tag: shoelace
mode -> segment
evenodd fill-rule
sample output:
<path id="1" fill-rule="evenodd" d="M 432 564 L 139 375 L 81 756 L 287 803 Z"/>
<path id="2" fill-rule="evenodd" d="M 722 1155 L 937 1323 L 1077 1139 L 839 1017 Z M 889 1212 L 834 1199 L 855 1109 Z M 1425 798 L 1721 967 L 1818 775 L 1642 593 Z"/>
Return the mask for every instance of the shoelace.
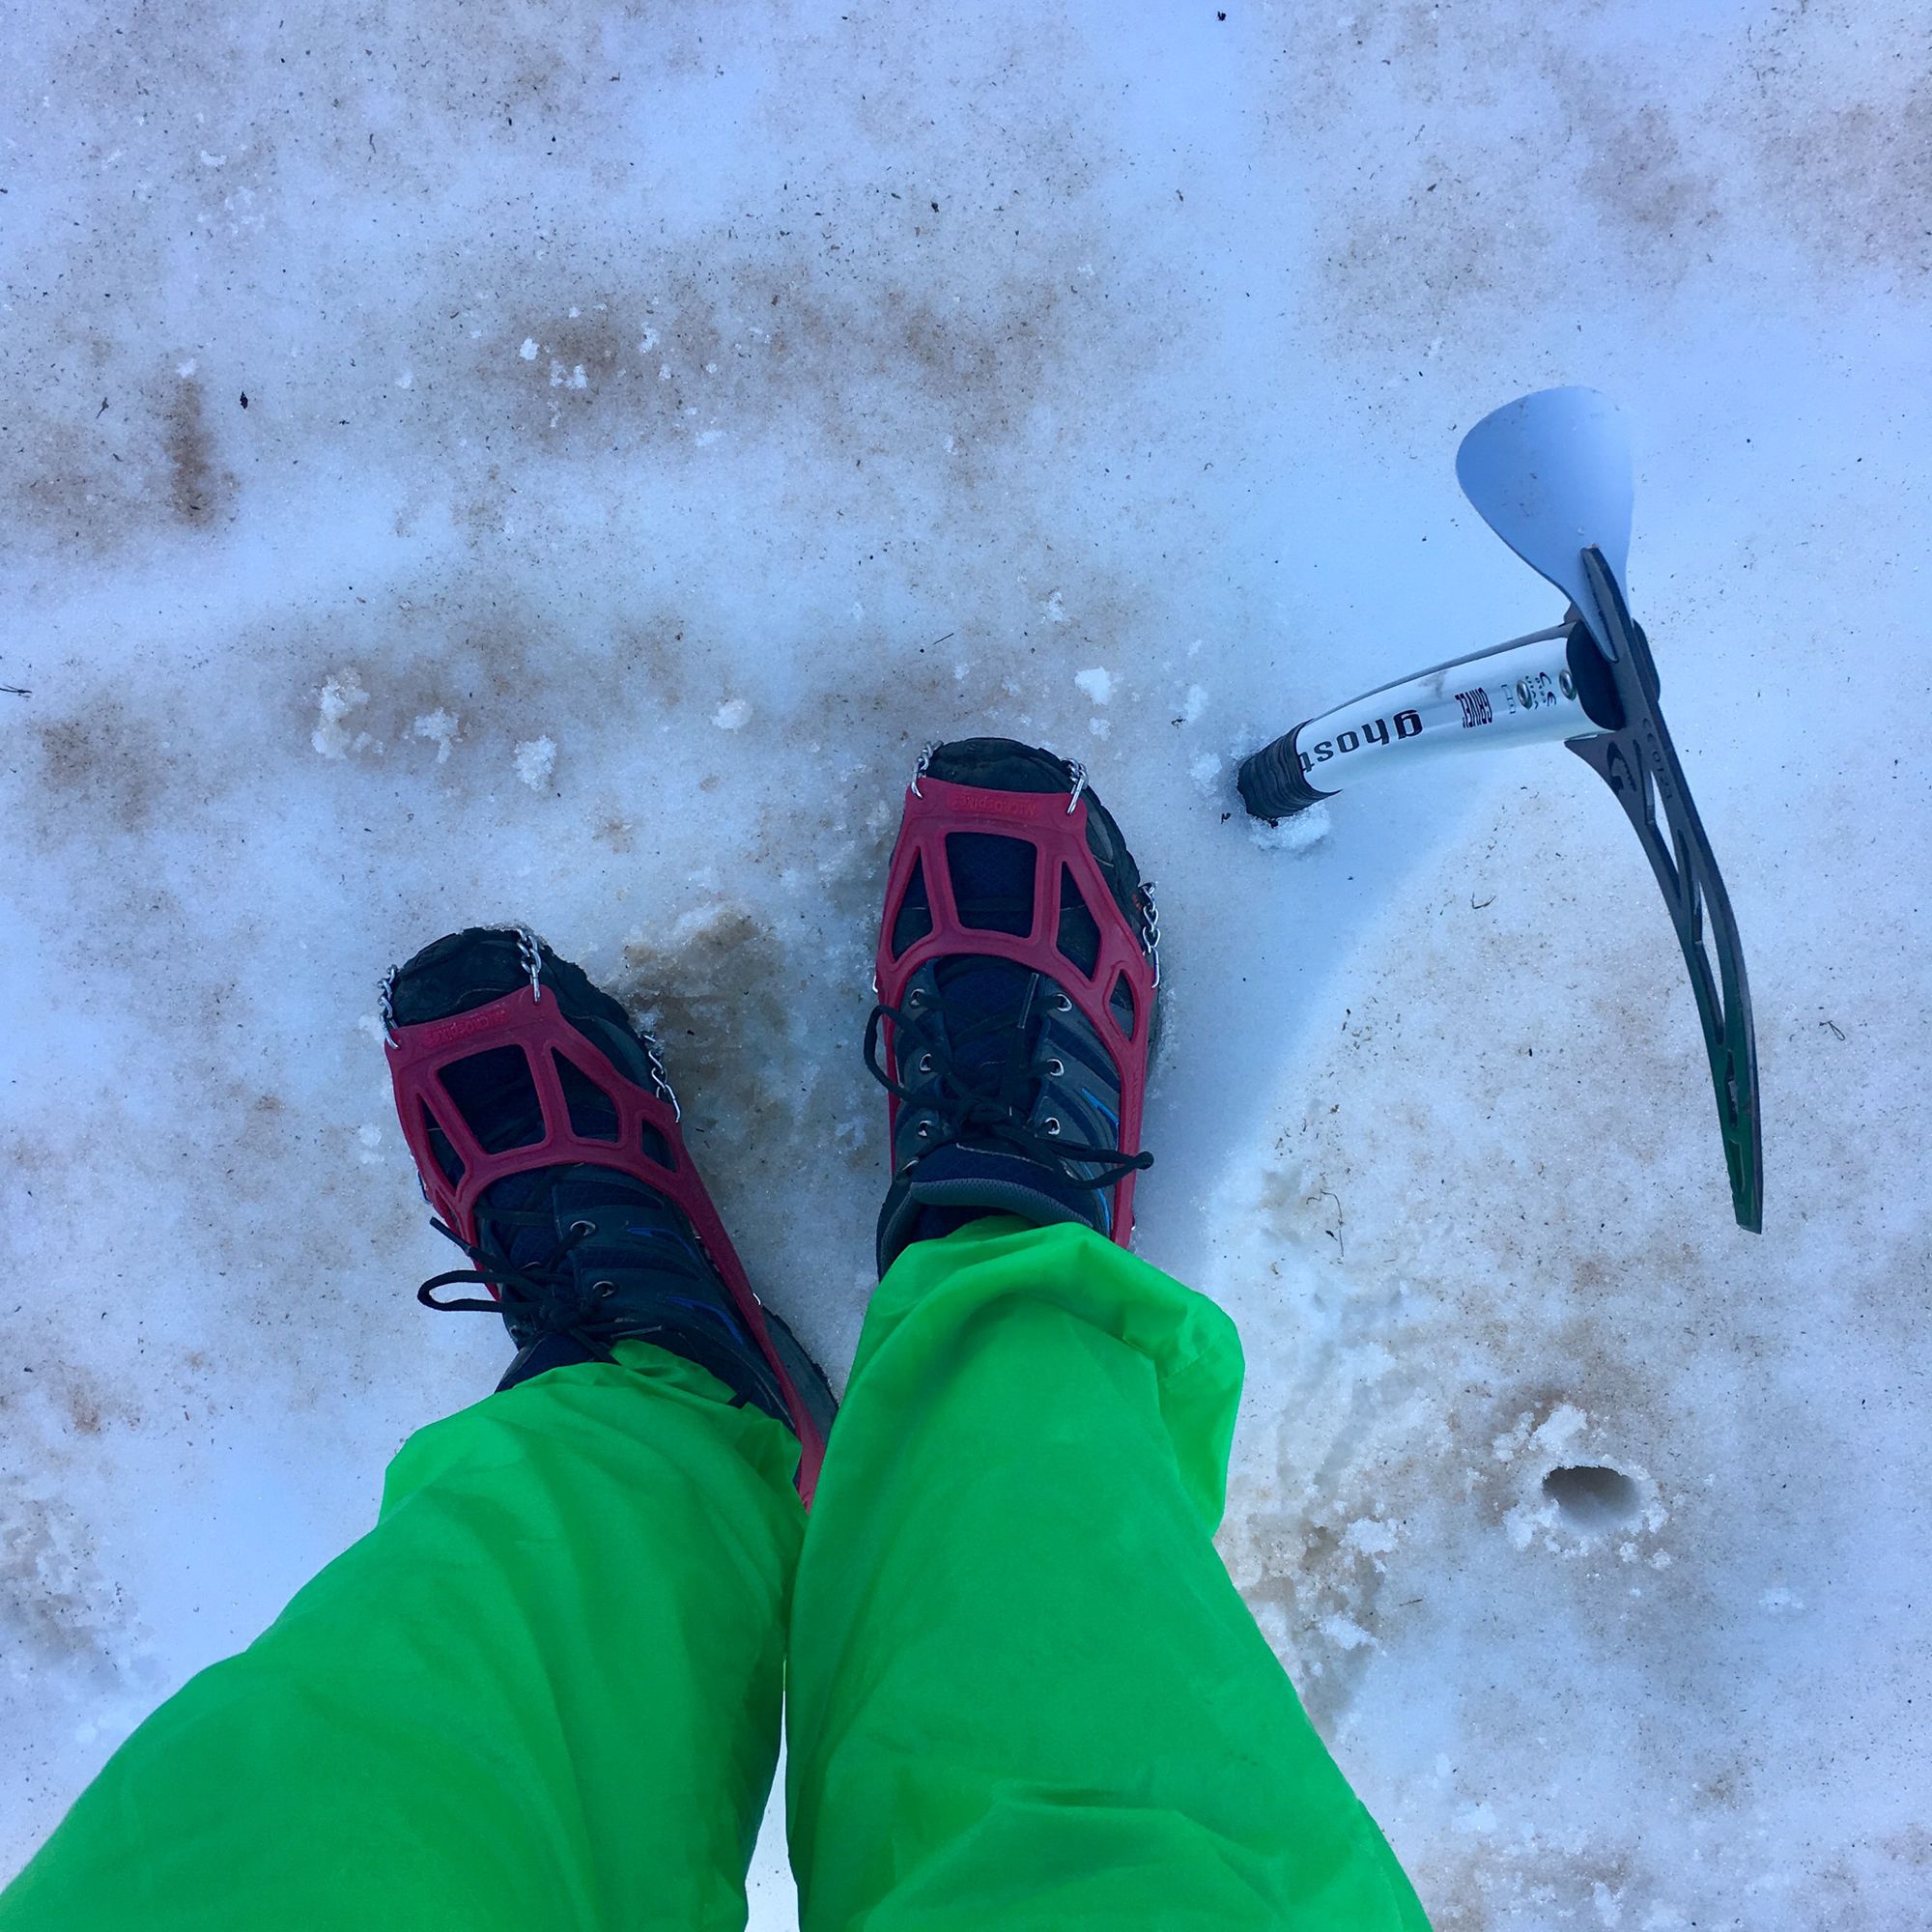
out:
<path id="1" fill-rule="evenodd" d="M 592 1231 L 592 1223 L 576 1222 L 541 1264 L 519 1267 L 498 1251 L 469 1242 L 437 1217 L 430 1224 L 469 1257 L 476 1266 L 447 1271 L 424 1281 L 416 1291 L 419 1303 L 438 1312 L 503 1313 L 504 1302 L 495 1297 L 438 1298 L 435 1291 L 462 1283 L 497 1287 L 514 1308 L 534 1312 L 543 1330 L 562 1329 L 583 1319 L 601 1296 L 581 1289 L 574 1297 L 565 1296 L 566 1278 L 560 1264 Z M 492 1222 L 529 1227 L 548 1226 L 552 1217 L 544 1211 L 500 1209 L 490 1215 Z"/>
<path id="2" fill-rule="evenodd" d="M 592 1232 L 592 1223 L 576 1221 L 542 1263 L 524 1267 L 511 1264 L 499 1252 L 467 1241 L 434 1216 L 432 1226 L 465 1252 L 478 1266 L 443 1272 L 419 1285 L 417 1299 L 435 1311 L 502 1314 L 507 1305 L 541 1334 L 567 1333 L 604 1362 L 616 1359 L 609 1339 L 596 1328 L 599 1306 L 613 1291 L 613 1283 L 567 1284 L 560 1264 Z M 752 1403 L 781 1420 L 789 1420 L 783 1391 L 728 1312 L 705 1296 L 684 1297 L 666 1293 L 656 1324 L 629 1327 L 619 1333 L 661 1344 L 715 1375 L 731 1391 L 733 1407 Z M 550 1226 L 553 1217 L 544 1210 L 497 1208 L 487 1216 L 492 1223 L 525 1228 Z M 506 1298 L 438 1299 L 437 1289 L 469 1282 L 500 1288 Z M 654 1257 L 653 1265 L 666 1275 L 710 1281 L 670 1261 Z"/>
<path id="3" fill-rule="evenodd" d="M 522 1266 L 512 1263 L 500 1250 L 470 1243 L 435 1217 L 431 1225 L 467 1254 L 476 1266 L 443 1272 L 422 1283 L 417 1292 L 418 1302 L 438 1312 L 503 1313 L 507 1305 L 545 1333 L 568 1330 L 582 1334 L 614 1286 L 607 1280 L 581 1286 L 563 1266 L 567 1257 L 595 1231 L 593 1222 L 575 1221 L 543 1261 Z M 685 1276 L 707 1288 L 711 1277 L 698 1273 L 679 1255 L 659 1247 L 650 1254 L 652 1271 L 668 1276 Z M 495 1208 L 486 1216 L 494 1226 L 542 1228 L 553 1224 L 549 1210 Z M 505 1300 L 481 1297 L 440 1299 L 437 1289 L 470 1283 L 498 1288 Z M 703 1312 L 704 1302 L 668 1295 L 668 1302 Z"/>
<path id="4" fill-rule="evenodd" d="M 1084 1184 L 1103 1189 L 1152 1164 L 1151 1152 L 1122 1153 L 1117 1147 L 1091 1145 L 1030 1126 L 1025 1118 L 1032 1106 L 1031 1090 L 1053 1070 L 1037 1054 L 1037 1029 L 1028 1030 L 1040 975 L 1031 976 L 1017 1022 L 998 1012 L 965 1025 L 952 1040 L 928 1016 L 880 1003 L 869 1015 L 865 1041 L 865 1063 L 873 1076 L 894 1097 L 936 1116 L 936 1131 L 931 1143 L 909 1165 L 971 1134 L 1000 1142 L 1048 1166 L 1072 1161 L 1102 1170 Z M 937 1085 L 913 1088 L 887 1072 L 880 1056 L 881 1024 L 888 1019 L 895 1025 L 900 1066 L 914 1064 L 906 1044 L 914 1044 L 923 1075 Z M 1008 1053 L 992 1069 L 962 1069 L 954 1060 L 960 1049 L 979 1037 L 1009 1034 Z"/>

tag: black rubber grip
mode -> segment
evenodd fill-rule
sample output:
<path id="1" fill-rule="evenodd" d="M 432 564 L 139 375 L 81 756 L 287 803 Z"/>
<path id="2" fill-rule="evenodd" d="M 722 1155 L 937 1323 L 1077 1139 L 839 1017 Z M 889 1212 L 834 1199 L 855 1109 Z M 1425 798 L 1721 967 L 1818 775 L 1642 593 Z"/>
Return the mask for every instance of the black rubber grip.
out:
<path id="1" fill-rule="evenodd" d="M 1294 748 L 1300 725 L 1295 728 L 1245 759 L 1237 770 L 1237 786 L 1247 811 L 1256 818 L 1274 821 L 1293 815 L 1332 795 L 1309 785 Z"/>

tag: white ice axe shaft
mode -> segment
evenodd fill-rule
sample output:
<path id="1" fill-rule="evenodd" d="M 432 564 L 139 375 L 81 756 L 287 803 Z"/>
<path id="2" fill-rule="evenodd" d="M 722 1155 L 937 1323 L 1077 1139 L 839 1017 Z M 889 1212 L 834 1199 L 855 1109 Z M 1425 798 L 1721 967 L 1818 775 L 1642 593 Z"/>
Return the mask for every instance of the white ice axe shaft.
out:
<path id="1" fill-rule="evenodd" d="M 1555 626 L 1441 665 L 1378 689 L 1305 722 L 1249 760 L 1242 768 L 1241 790 L 1251 810 L 1270 818 L 1289 815 L 1361 781 L 1453 754 L 1500 746 L 1563 741 L 1595 730 L 1571 666 L 1567 626 Z"/>

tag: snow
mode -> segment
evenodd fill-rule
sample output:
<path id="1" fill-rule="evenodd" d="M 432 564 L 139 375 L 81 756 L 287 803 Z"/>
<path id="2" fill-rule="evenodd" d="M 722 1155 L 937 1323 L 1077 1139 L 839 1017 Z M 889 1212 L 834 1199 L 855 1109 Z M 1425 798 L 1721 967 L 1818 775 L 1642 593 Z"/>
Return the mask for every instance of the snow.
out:
<path id="1" fill-rule="evenodd" d="M 412 735 L 429 740 L 437 746 L 437 760 L 439 764 L 447 762 L 460 728 L 460 722 L 454 714 L 440 707 L 415 719 L 412 727 Z"/>
<path id="2" fill-rule="evenodd" d="M 1332 827 L 1330 809 L 1324 802 L 1307 808 L 1291 817 L 1275 822 L 1249 819 L 1246 824 L 1247 835 L 1251 843 L 1264 850 L 1299 852 L 1314 846 L 1327 837 Z"/>
<path id="3" fill-rule="evenodd" d="M 366 733 L 352 731 L 346 721 L 369 702 L 369 693 L 363 688 L 358 671 L 348 667 L 327 678 L 318 695 L 318 723 L 310 738 L 316 752 L 327 757 L 340 759 L 370 742 Z"/>
<path id="4" fill-rule="evenodd" d="M 512 763 L 520 780 L 533 791 L 542 792 L 549 786 L 556 760 L 557 746 L 551 737 L 546 735 L 515 745 Z"/>
<path id="5" fill-rule="evenodd" d="M 1918 566 L 1929 420 L 1922 18 L 1900 0 L 1586 9 L 1043 7 L 479 11 L 460 37 L 298 5 L 144 16 L 123 36 L 55 0 L 19 16 L 6 80 L 5 589 L 0 692 L 8 1364 L 0 1390 L 0 1863 L 21 1861 L 119 1738 L 190 1671 L 243 1642 L 374 1515 L 383 1463 L 411 1428 L 490 1386 L 501 1339 L 422 1317 L 410 1291 L 446 1264 L 389 1122 L 374 994 L 383 968 L 451 924 L 524 917 L 661 1024 L 696 1149 L 756 1277 L 839 1376 L 862 1320 L 883 1152 L 876 1093 L 858 1062 L 873 921 L 900 786 L 928 737 L 1003 730 L 1079 755 L 1161 889 L 1166 1025 L 1151 1102 L 1142 1251 L 1229 1305 L 1251 1356 L 1222 1548 L 1259 1619 L 1442 1927 L 1892 1927 L 1921 1919 L 1931 1760 L 1922 1688 L 1927 1407 L 1926 681 Z M 1456 440 L 1489 407 L 1570 380 L 1619 397 L 1639 448 L 1632 597 L 1747 943 L 1765 1091 L 1766 1234 L 1733 1227 L 1692 1006 L 1643 858 L 1596 777 L 1553 748 L 1365 788 L 1266 834 L 1233 795 L 1237 757 L 1333 701 L 1560 614 L 1456 493 Z M 788 1922 L 772 1824 L 754 1879 L 754 1923 Z"/>

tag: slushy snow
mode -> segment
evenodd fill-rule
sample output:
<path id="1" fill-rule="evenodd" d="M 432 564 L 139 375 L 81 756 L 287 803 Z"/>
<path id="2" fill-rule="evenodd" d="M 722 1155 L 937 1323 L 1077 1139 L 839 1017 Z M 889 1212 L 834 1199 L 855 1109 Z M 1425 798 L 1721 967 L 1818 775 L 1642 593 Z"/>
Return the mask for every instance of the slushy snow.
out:
<path id="1" fill-rule="evenodd" d="M 1164 1029 L 1149 1102 L 1141 1250 L 1233 1311 L 1250 1359 L 1220 1547 L 1259 1623 L 1444 1931 L 1885 1931 L 1923 1921 L 1928 1833 L 1927 1209 L 1927 659 L 1917 577 L 1932 420 L 1922 10 L 1892 0 L 1786 7 L 1122 8 L 1070 0 L 968 8 L 482 9 L 462 36 L 314 5 L 99 14 L 53 0 L 17 13 L 8 53 L 1 802 L 8 1344 L 0 1394 L 0 1869 L 20 1863 L 120 1738 L 190 1672 L 242 1644 L 374 1518 L 384 1463 L 410 1430 L 489 1389 L 508 1350 L 490 1324 L 430 1321 L 411 1291 L 444 1266 L 389 1110 L 375 990 L 384 968 L 451 926 L 524 918 L 661 1027 L 694 1143 L 753 1277 L 842 1381 L 871 1284 L 867 1230 L 886 1176 L 881 1098 L 858 1058 L 883 871 L 905 781 L 926 739 L 1001 731 L 1080 757 L 1162 892 Z M 1734 1228 L 1693 1005 L 1648 867 L 1603 783 L 1558 747 L 1363 785 L 1268 833 L 1234 794 L 1241 755 L 1352 694 L 1557 620 L 1562 600 L 1490 536 L 1454 486 L 1457 440 L 1489 408 L 1561 381 L 1619 398 L 1639 455 L 1631 592 L 1747 941 L 1764 1080 L 1767 1232 Z M 792 1923 L 774 1809 L 752 1883 L 755 1925 Z"/>

